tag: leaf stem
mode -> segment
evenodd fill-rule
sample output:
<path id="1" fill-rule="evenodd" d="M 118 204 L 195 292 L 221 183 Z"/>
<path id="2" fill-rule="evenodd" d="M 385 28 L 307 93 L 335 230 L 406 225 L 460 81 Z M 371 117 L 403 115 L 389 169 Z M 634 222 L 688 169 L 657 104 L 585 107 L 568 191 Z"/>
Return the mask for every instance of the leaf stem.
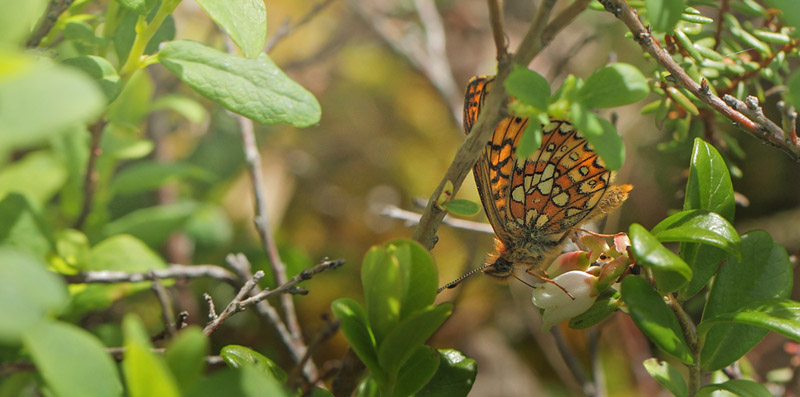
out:
<path id="1" fill-rule="evenodd" d="M 149 64 L 142 59 L 147 45 L 165 20 L 175 9 L 180 1 L 178 0 L 164 1 L 151 22 L 147 23 L 147 15 L 140 15 L 135 28 L 137 34 L 133 44 L 129 52 L 126 62 L 121 68 L 119 73 L 122 78 L 127 78 L 140 68 Z"/>
<path id="2" fill-rule="evenodd" d="M 701 369 L 700 371 L 699 351 L 700 347 L 698 341 L 695 325 L 687 313 L 683 309 L 677 299 L 670 294 L 667 298 L 668 304 L 675 314 L 686 339 L 686 341 L 694 359 L 694 364 L 687 365 L 689 372 L 689 380 L 688 384 L 689 390 L 688 397 L 694 397 L 700 387 Z"/>

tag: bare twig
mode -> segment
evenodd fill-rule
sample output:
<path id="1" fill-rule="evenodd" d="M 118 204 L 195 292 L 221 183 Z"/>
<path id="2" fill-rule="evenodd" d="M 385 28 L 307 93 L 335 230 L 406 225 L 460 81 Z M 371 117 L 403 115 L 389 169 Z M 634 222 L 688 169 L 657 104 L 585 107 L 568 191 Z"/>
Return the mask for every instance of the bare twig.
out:
<path id="1" fill-rule="evenodd" d="M 327 315 L 323 315 L 324 325 L 311 340 L 308 345 L 306 351 L 301 359 L 291 371 L 288 376 L 286 383 L 292 390 L 300 386 L 299 378 L 302 373 L 302 369 L 309 360 L 314 352 L 337 333 L 339 329 L 339 321 L 332 321 Z"/>
<path id="2" fill-rule="evenodd" d="M 101 153 L 100 145 L 103 131 L 106 123 L 102 117 L 89 127 L 91 139 L 88 161 L 83 185 L 84 195 L 81 210 L 72 228 L 78 229 L 82 228 L 88 216 L 91 211 L 95 193 L 97 186 L 98 176 L 96 168 L 97 159 Z"/>
<path id="3" fill-rule="evenodd" d="M 264 276 L 264 271 L 257 271 L 241 288 L 224 310 L 207 324 L 203 331 L 206 336 L 210 335 L 212 333 L 231 315 L 244 310 L 246 305 L 242 301 Z"/>
<path id="4" fill-rule="evenodd" d="M 714 44 L 712 48 L 715 52 L 718 49 L 721 43 L 722 31 L 723 31 L 724 15 L 728 12 L 729 8 L 729 0 L 721 0 L 720 8 L 718 16 L 716 29 L 714 37 Z"/>
<path id="5" fill-rule="evenodd" d="M 489 19 L 495 22 L 491 24 L 493 37 L 497 54 L 497 58 L 498 62 L 507 58 L 508 57 L 506 36 L 504 24 L 504 20 L 500 0 L 488 0 Z"/>
<path id="6" fill-rule="evenodd" d="M 385 17 L 369 11 L 365 5 L 370 3 L 356 0 L 348 0 L 349 7 L 360 20 L 380 39 L 393 51 L 420 73 L 425 76 L 451 110 L 451 115 L 456 124 L 460 124 L 462 97 L 462 93 L 455 82 L 449 63 L 446 57 L 444 32 L 439 14 L 431 0 L 415 0 L 415 5 L 425 34 L 424 38 L 412 36 L 405 30 L 400 29 L 395 26 Z"/>
<path id="7" fill-rule="evenodd" d="M 213 301 L 213 298 L 207 293 L 203 293 L 203 297 L 206 301 L 209 307 L 209 311 L 208 315 L 209 321 L 213 321 L 217 319 L 218 316 L 216 312 L 215 305 Z"/>
<path id="8" fill-rule="evenodd" d="M 35 30 L 31 35 L 26 43 L 27 47 L 32 48 L 38 46 L 41 41 L 50 31 L 55 24 L 62 13 L 67 10 L 74 0 L 50 0 L 44 16 Z"/>
<path id="9" fill-rule="evenodd" d="M 268 53 L 283 39 L 310 21 L 321 11 L 336 0 L 324 0 L 313 6 L 311 10 L 307 13 L 298 21 L 293 25 L 287 20 L 283 23 L 267 42 L 264 49 L 264 52 Z"/>
<path id="10" fill-rule="evenodd" d="M 227 270 L 218 266 L 210 265 L 195 265 L 189 266 L 183 265 L 173 264 L 165 269 L 153 269 L 152 271 L 158 279 L 189 279 L 205 277 L 211 278 L 223 281 L 231 285 L 237 286 L 240 284 L 235 279 L 234 275 Z M 107 284 L 129 282 L 137 282 L 153 280 L 153 276 L 148 272 L 141 272 L 133 273 L 118 271 L 86 271 L 73 275 L 67 275 L 63 276 L 66 282 L 71 284 L 92 283 Z"/>
<path id="11" fill-rule="evenodd" d="M 700 380 L 701 372 L 700 367 L 698 338 L 696 332 L 695 325 L 689 316 L 684 310 L 677 299 L 670 295 L 667 298 L 667 302 L 670 308 L 675 314 L 688 346 L 694 358 L 694 364 L 687 366 L 689 370 L 689 395 L 694 396 L 700 386 Z"/>
<path id="12" fill-rule="evenodd" d="M 441 223 L 459 229 L 467 230 L 490 234 L 495 234 L 490 224 L 480 222 L 476 222 L 453 218 L 449 216 L 445 216 Z M 414 225 L 418 224 L 421 216 L 421 214 L 405 210 L 393 205 L 388 205 L 381 210 L 380 215 L 396 219 L 404 220 L 407 225 Z"/>
<path id="13" fill-rule="evenodd" d="M 162 309 L 162 318 L 164 325 L 165 336 L 171 339 L 176 334 L 175 324 L 172 322 L 175 317 L 170 298 L 167 291 L 153 270 L 150 270 L 150 274 L 152 281 L 152 288 L 154 291 Z"/>
<path id="14" fill-rule="evenodd" d="M 258 302 L 278 294 L 289 292 L 295 288 L 297 284 L 310 279 L 315 275 L 330 269 L 336 269 L 344 264 L 344 260 L 339 259 L 337 260 L 325 260 L 312 268 L 304 270 L 299 274 L 293 277 L 285 283 L 274 289 L 265 290 L 250 297 L 240 303 L 244 306 L 250 305 Z"/>
<path id="15" fill-rule="evenodd" d="M 783 101 L 779 101 L 777 104 L 778 108 L 781 112 L 782 120 L 782 127 L 784 131 L 788 131 L 790 139 L 792 144 L 796 146 L 798 145 L 798 138 L 796 130 L 796 123 L 798 116 L 798 114 L 794 106 L 788 105 Z"/>
<path id="16" fill-rule="evenodd" d="M 744 114 L 738 109 L 733 107 L 711 92 L 707 82 L 703 80 L 699 83 L 691 79 L 688 75 L 656 41 L 642 24 L 635 12 L 624 0 L 600 0 L 604 7 L 624 23 L 632 33 L 635 41 L 639 43 L 643 50 L 649 54 L 665 69 L 669 72 L 676 83 L 690 92 L 713 109 L 733 122 L 747 133 L 784 151 L 795 161 L 800 161 L 800 146 L 791 144 L 787 140 L 784 132 L 774 123 L 766 119 L 754 121 Z"/>

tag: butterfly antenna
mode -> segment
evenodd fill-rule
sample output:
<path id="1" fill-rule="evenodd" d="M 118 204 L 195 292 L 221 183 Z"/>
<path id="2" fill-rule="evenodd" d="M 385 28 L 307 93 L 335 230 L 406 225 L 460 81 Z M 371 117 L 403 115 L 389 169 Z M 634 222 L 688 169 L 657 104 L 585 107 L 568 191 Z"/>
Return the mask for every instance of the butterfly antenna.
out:
<path id="1" fill-rule="evenodd" d="M 490 264 L 485 264 L 468 272 L 461 276 L 455 280 L 441 287 L 437 290 L 437 294 L 441 292 L 446 289 L 451 289 L 455 287 L 459 284 L 465 279 L 471 276 L 476 273 L 481 271 L 492 265 Z"/>

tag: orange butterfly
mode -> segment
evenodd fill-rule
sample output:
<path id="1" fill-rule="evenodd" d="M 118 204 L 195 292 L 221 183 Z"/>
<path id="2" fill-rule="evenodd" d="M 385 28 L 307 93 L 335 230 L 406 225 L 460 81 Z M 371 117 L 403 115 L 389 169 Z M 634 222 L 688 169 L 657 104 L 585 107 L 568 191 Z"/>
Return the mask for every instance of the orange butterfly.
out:
<path id="1" fill-rule="evenodd" d="M 485 274 L 503 280 L 515 275 L 515 270 L 521 268 L 535 277 L 547 280 L 545 276 L 533 272 L 547 266 L 560 252 L 559 247 L 564 243 L 569 231 L 583 223 L 610 213 L 626 200 L 632 185 L 611 185 L 613 173 L 605 168 L 604 164 L 585 139 L 569 122 L 554 120 L 542 129 L 543 138 L 541 148 L 527 159 L 516 157 L 516 148 L 529 119 L 509 116 L 499 123 L 473 171 L 483 206 L 496 235 L 495 253 L 490 255 L 488 263 L 481 268 Z M 494 81 L 494 77 L 477 76 L 468 81 L 464 109 L 464 130 L 467 135 L 476 121 L 485 99 Z M 465 277 L 447 285 L 452 287 Z"/>

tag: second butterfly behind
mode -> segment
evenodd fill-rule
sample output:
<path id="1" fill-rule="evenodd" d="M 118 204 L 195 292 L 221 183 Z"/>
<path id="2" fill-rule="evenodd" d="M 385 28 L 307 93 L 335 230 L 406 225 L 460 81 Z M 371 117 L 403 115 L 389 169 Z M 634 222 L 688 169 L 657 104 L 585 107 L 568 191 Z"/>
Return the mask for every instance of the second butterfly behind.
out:
<path id="1" fill-rule="evenodd" d="M 499 123 L 473 171 L 483 206 L 496 235 L 495 252 L 489 258 L 483 273 L 503 280 L 516 276 L 515 272 L 521 269 L 538 278 L 547 278 L 540 270 L 547 266 L 560 252 L 560 248 L 572 228 L 610 213 L 626 200 L 633 185 L 612 185 L 613 172 L 608 170 L 583 136 L 567 121 L 553 120 L 541 129 L 543 135 L 541 148 L 527 159 L 516 157 L 516 148 L 529 119 L 509 116 Z M 464 133 L 468 135 L 480 112 L 484 101 L 494 81 L 494 77 L 477 76 L 468 81 L 464 109 Z"/>

